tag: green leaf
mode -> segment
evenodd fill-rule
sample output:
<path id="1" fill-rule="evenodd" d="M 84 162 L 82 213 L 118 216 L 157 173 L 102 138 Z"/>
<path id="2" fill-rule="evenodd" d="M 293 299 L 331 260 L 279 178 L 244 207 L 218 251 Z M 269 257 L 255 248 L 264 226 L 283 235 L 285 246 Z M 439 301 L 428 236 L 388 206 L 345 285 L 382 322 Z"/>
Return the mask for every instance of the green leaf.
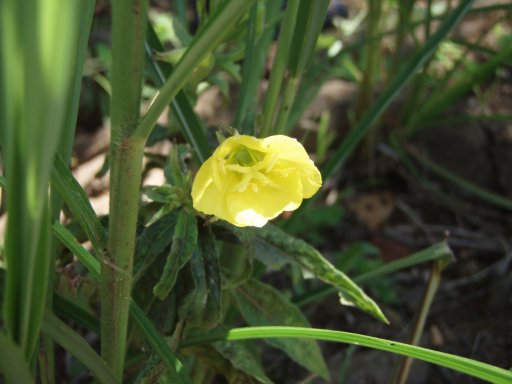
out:
<path id="1" fill-rule="evenodd" d="M 269 285 L 251 279 L 244 284 L 237 287 L 233 293 L 237 306 L 247 323 L 252 326 L 259 326 L 280 325 L 306 327 L 310 326 L 308 322 L 297 307 L 293 304 L 281 293 Z M 302 340 L 270 339 L 266 342 L 285 351 L 291 358 L 311 371 L 326 379 L 330 377 L 318 344 L 309 340 Z"/>
<path id="2" fill-rule="evenodd" d="M 103 256 L 104 251 L 107 247 L 107 235 L 105 229 L 98 218 L 93 209 L 86 193 L 74 177 L 68 166 L 61 157 L 57 155 L 54 161 L 54 165 L 52 173 L 52 185 L 62 198 L 87 235 L 97 253 Z"/>
<path id="3" fill-rule="evenodd" d="M 178 219 L 178 213 L 174 211 L 162 217 L 162 218 L 150 226 L 144 229 L 141 235 L 137 237 L 135 254 L 134 277 L 134 285 L 150 267 L 157 258 L 164 253 L 171 243 Z"/>
<path id="4" fill-rule="evenodd" d="M 268 241 L 262 236 L 260 234 L 258 229 L 250 228 L 240 228 L 229 224 L 221 223 L 219 224 L 224 228 L 228 228 L 238 239 L 246 250 L 250 258 L 255 257 L 270 268 L 276 270 L 280 269 L 287 264 L 293 262 L 293 259 L 283 250 Z"/>
<path id="5" fill-rule="evenodd" d="M 250 229 L 255 237 L 257 242 L 264 245 L 271 250 L 271 255 L 274 256 L 278 263 L 293 262 L 297 264 L 304 270 L 321 280 L 335 287 L 339 292 L 341 300 L 343 304 L 354 305 L 372 315 L 378 319 L 387 323 L 388 321 L 376 303 L 370 298 L 348 277 L 342 272 L 338 270 L 314 248 L 305 242 L 290 235 L 273 225 L 267 224 L 265 227 L 257 229 Z M 257 255 L 264 263 L 268 255 L 256 253 Z"/>
<path id="6" fill-rule="evenodd" d="M 169 293 L 174 286 L 180 269 L 189 261 L 197 244 L 198 231 L 197 230 L 197 221 L 194 215 L 189 214 L 186 210 L 182 209 L 178 215 L 177 223 L 174 232 L 171 248 L 166 261 L 163 272 L 158 283 L 154 286 L 153 291 L 154 295 L 163 300 Z"/>
<path id="7" fill-rule="evenodd" d="M 209 228 L 202 228 L 200 232 L 199 243 L 199 247 L 194 251 L 190 260 L 190 268 L 193 285 L 192 291 L 188 295 L 185 300 L 185 304 L 180 309 L 180 317 L 187 317 L 189 321 L 204 328 L 212 328 L 219 324 L 221 317 L 221 289 L 220 270 L 217 250 L 214 237 Z"/>
<path id="8" fill-rule="evenodd" d="M 271 384 L 272 382 L 266 375 L 260 363 L 256 358 L 243 343 L 236 343 L 222 342 L 218 342 L 212 343 L 212 347 L 233 365 L 238 370 L 257 380 L 258 382 L 266 384 Z"/>

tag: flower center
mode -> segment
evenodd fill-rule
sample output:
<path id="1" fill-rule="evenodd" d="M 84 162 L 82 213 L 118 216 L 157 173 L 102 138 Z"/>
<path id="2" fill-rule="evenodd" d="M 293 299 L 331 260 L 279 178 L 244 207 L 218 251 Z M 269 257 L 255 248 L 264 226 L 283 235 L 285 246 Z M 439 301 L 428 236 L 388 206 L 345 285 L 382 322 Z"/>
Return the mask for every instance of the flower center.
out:
<path id="1" fill-rule="evenodd" d="M 249 188 L 256 192 L 259 190 L 260 186 L 269 186 L 275 188 L 280 189 L 280 186 L 273 182 L 267 175 L 271 170 L 275 161 L 274 156 L 270 159 L 266 158 L 266 153 L 245 147 L 246 146 L 241 146 L 232 151 L 232 153 L 225 158 L 224 168 L 228 171 L 239 173 L 240 180 L 233 189 L 234 191 L 243 192 Z"/>
<path id="2" fill-rule="evenodd" d="M 252 150 L 244 146 L 240 146 L 233 151 L 232 155 L 228 158 L 228 163 L 233 164 L 237 164 L 243 167 L 251 167 L 256 164 L 260 162 L 264 159 L 265 155 L 264 153 L 256 150 Z"/>

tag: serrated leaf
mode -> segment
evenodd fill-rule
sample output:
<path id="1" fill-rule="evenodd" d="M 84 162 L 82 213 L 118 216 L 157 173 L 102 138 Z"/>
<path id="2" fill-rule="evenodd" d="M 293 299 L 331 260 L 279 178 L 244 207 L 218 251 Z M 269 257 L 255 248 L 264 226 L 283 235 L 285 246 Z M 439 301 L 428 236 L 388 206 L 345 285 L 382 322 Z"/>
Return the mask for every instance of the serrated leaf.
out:
<path id="1" fill-rule="evenodd" d="M 134 284 L 138 281 L 143 274 L 153 263 L 158 256 L 161 255 L 170 244 L 172 239 L 178 216 L 177 212 L 171 212 L 150 226 L 144 229 L 141 235 L 137 238 L 135 255 L 136 259 L 134 269 Z"/>
<path id="2" fill-rule="evenodd" d="M 184 304 L 180 308 L 179 312 L 181 319 L 186 318 L 193 323 L 207 329 L 215 327 L 220 322 L 221 316 L 221 288 L 220 269 L 217 250 L 215 242 L 215 238 L 211 232 L 210 228 L 201 228 L 198 245 L 193 253 L 190 260 L 190 271 L 194 287 L 190 293 L 186 296 Z"/>
<path id="3" fill-rule="evenodd" d="M 265 227 L 256 229 L 250 229 L 256 245 L 260 244 L 264 244 L 269 254 L 264 254 L 257 252 L 256 255 L 262 262 L 268 263 L 269 255 L 272 255 L 272 259 L 273 265 L 280 264 L 287 262 L 293 262 L 297 264 L 304 270 L 310 273 L 317 278 L 333 286 L 339 290 L 344 303 L 351 303 L 366 312 L 380 320 L 388 323 L 387 319 L 378 306 L 371 298 L 367 296 L 361 288 L 342 272 L 338 270 L 313 247 L 305 242 L 290 235 L 278 228 L 268 223 Z"/>
<path id="4" fill-rule="evenodd" d="M 233 291 L 233 293 L 237 306 L 247 323 L 252 326 L 269 326 L 274 325 L 287 326 L 310 327 L 310 324 L 297 307 L 293 304 L 282 294 L 274 288 L 266 284 L 251 279 Z M 329 379 L 329 373 L 319 347 L 316 341 L 304 339 L 268 339 L 267 342 L 272 345 L 285 351 L 291 358 L 311 371 L 326 379 Z"/>
<path id="5" fill-rule="evenodd" d="M 272 382 L 265 374 L 260 363 L 252 353 L 240 342 L 235 343 L 231 342 L 226 342 L 217 342 L 212 344 L 213 348 L 232 364 L 236 369 L 252 377 L 261 383 L 267 384 L 271 384 Z"/>
<path id="6" fill-rule="evenodd" d="M 153 291 L 154 295 L 163 300 L 169 293 L 175 284 L 179 270 L 189 261 L 195 248 L 196 248 L 198 235 L 196 218 L 185 210 L 181 209 L 179 213 L 172 241 L 172 245 L 165 264 L 162 274 L 158 283 L 154 286 Z"/>

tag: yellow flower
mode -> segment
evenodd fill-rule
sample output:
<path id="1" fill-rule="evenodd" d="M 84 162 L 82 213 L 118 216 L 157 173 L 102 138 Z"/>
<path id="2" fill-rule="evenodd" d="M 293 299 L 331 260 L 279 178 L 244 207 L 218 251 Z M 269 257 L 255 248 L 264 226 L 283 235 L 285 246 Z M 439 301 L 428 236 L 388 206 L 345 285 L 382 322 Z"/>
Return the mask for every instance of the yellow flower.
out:
<path id="1" fill-rule="evenodd" d="M 315 194 L 321 186 L 322 182 L 320 173 L 301 144 L 295 139 L 281 135 L 272 136 L 262 139 L 245 135 L 235 135 L 223 141 L 210 158 L 205 161 L 198 171 L 192 187 L 193 208 L 204 213 L 214 215 L 239 227 L 250 226 L 261 227 L 284 211 L 291 211 L 298 208 L 304 198 L 308 198 Z"/>

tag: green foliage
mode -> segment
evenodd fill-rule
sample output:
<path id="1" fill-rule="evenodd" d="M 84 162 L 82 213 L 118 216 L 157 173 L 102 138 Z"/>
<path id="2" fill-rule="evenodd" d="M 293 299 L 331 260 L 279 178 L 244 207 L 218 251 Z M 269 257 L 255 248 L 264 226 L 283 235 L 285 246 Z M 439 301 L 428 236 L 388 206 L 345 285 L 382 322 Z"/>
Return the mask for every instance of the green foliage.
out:
<path id="1" fill-rule="evenodd" d="M 365 26 L 363 13 L 333 33 L 321 31 L 330 1 L 197 0 L 198 31 L 191 31 L 186 0 L 177 1 L 175 14 L 152 11 L 148 0 L 112 1 L 112 48 L 93 41 L 85 73 L 111 93 L 111 149 L 104 171 L 110 169 L 110 213 L 106 219 L 97 218 L 88 196 L 68 168 L 94 2 L 65 3 L 49 0 L 33 5 L 6 0 L 0 4 L 0 124 L 1 165 L 0 188 L 6 191 L 7 229 L 1 255 L 0 381 L 55 383 L 53 340 L 74 356 L 101 382 L 172 383 L 209 382 L 218 373 L 231 382 L 271 383 L 272 372 L 261 363 L 261 355 L 273 346 L 316 376 L 329 382 L 331 375 L 317 340 L 326 340 L 361 345 L 424 360 L 494 382 L 511 382 L 510 372 L 477 361 L 391 341 L 351 333 L 312 329 L 301 307 L 338 293 L 341 304 L 354 306 L 381 321 L 389 321 L 377 303 L 362 290 L 360 283 L 380 301 L 391 304 L 398 295 L 386 275 L 430 260 L 440 264 L 452 257 L 447 243 L 437 243 L 406 258 L 384 264 L 377 256 L 378 252 L 368 241 L 352 243 L 344 253 L 336 249 L 332 263 L 318 251 L 331 245 L 330 236 L 347 217 L 343 206 L 309 203 L 286 221 L 259 228 L 240 228 L 206 217 L 193 209 L 190 194 L 194 171 L 211 155 L 213 135 L 194 110 L 201 89 L 216 85 L 226 98 L 236 102 L 232 124 L 240 133 L 289 134 L 328 78 L 351 80 L 361 90 L 352 128 L 345 136 L 333 129 L 334 115 L 322 110 L 316 131 L 304 134 L 303 141 L 316 150 L 315 160 L 322 164 L 325 189 L 341 188 L 332 177 L 365 141 L 362 158 L 373 152 L 376 135 L 389 130 L 399 161 L 429 189 L 433 185 L 419 176 L 412 159 L 472 194 L 503 209 L 511 209 L 510 200 L 476 186 L 408 149 L 405 141 L 481 83 L 490 78 L 512 58 L 510 38 L 499 38 L 500 50 L 490 50 L 473 43 L 449 40 L 450 33 L 466 13 L 495 11 L 497 6 L 471 10 L 472 0 L 464 0 L 441 16 L 434 12 L 430 1 L 423 19 L 417 20 L 415 3 L 398 2 L 398 9 L 382 7 L 383 2 L 373 2 Z M 100 296 L 101 309 L 98 313 L 97 303 L 74 300 L 53 286 L 56 260 L 68 264 L 70 251 L 78 259 L 77 270 Z M 410 58 L 397 49 L 390 62 L 379 54 L 390 36 L 399 47 L 420 26 L 424 29 L 425 41 L 415 41 Z M 167 183 L 141 187 L 145 157 L 163 167 Z M 389 106 L 403 95 L 407 100 L 394 128 L 384 126 Z M 168 158 L 146 154 L 146 147 L 171 138 L 173 142 Z M 300 271 L 306 283 L 297 278 L 285 287 L 266 273 L 269 268 L 280 276 Z M 101 357 L 84 339 L 85 330 L 101 337 Z M 385 11 L 399 17 L 396 29 L 381 32 Z M 40 378 L 35 369 L 41 333 L 45 339 L 41 345 Z M 469 61 L 469 51 L 486 55 L 486 62 Z M 156 125 L 158 119 L 169 106 L 169 124 Z M 59 220 L 63 202 L 69 217 L 64 226 Z M 267 66 L 273 45 L 277 48 L 267 78 Z M 357 38 L 360 27 L 366 27 L 367 37 Z M 261 98 L 259 89 L 266 82 L 267 93 Z M 441 25 L 432 32 L 434 19 L 441 19 Z M 238 97 L 231 95 L 232 86 L 240 88 Z M 263 343 L 233 340 L 262 339 Z"/>
<path id="2" fill-rule="evenodd" d="M 251 326 L 273 325 L 302 326 L 310 326 L 308 322 L 297 307 L 290 302 L 284 295 L 274 288 L 266 284 L 251 279 L 237 287 L 233 294 L 238 308 L 247 323 Z M 268 342 L 272 345 L 285 351 L 289 356 L 312 372 L 317 374 L 325 379 L 329 379 L 329 374 L 318 345 L 315 341 L 306 340 L 269 339 Z"/>

